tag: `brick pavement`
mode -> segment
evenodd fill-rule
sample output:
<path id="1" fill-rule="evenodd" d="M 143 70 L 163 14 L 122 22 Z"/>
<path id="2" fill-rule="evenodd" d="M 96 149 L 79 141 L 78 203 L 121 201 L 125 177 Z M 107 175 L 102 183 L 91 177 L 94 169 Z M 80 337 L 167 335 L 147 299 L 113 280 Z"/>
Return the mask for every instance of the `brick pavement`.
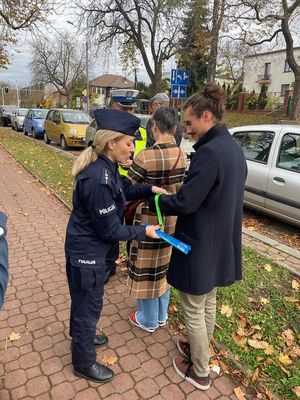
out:
<path id="1" fill-rule="evenodd" d="M 69 308 L 70 304 L 65 272 L 63 244 L 66 224 L 68 220 L 69 211 L 11 157 L 0 146 L 0 209 L 9 214 L 10 282 L 3 309 L 0 313 L 0 400 L 36 399 L 41 400 L 51 399 L 58 400 L 62 399 L 91 400 L 97 399 L 116 400 L 159 399 L 182 400 L 237 399 L 232 390 L 240 385 L 227 375 L 219 377 L 214 375 L 214 384 L 208 392 L 201 392 L 188 383 L 183 381 L 175 372 L 172 366 L 172 358 L 177 352 L 175 343 L 178 338 L 170 333 L 167 327 L 158 329 L 154 334 L 150 334 L 130 325 L 127 320 L 128 313 L 136 303 L 126 295 L 125 276 L 119 271 L 106 286 L 103 312 L 98 327 L 109 336 L 109 345 L 98 351 L 98 360 L 104 355 L 115 355 L 118 361 L 112 368 L 117 375 L 113 381 L 104 385 L 99 385 L 74 376 L 72 372 L 68 331 Z M 20 340 L 12 342 L 5 340 L 12 331 L 21 333 Z M 248 236 L 248 244 L 253 245 L 256 239 Z"/>

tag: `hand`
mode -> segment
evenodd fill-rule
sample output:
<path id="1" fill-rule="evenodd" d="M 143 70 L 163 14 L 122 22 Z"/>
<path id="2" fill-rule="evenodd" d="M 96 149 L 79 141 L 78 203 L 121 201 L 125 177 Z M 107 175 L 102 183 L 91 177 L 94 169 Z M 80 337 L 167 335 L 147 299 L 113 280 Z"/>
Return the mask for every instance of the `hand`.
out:
<path id="1" fill-rule="evenodd" d="M 152 186 L 152 193 L 157 194 L 168 194 L 168 192 L 164 189 L 157 186 Z"/>
<path id="2" fill-rule="evenodd" d="M 155 239 L 159 239 L 159 237 L 156 233 L 155 230 L 159 230 L 160 228 L 160 226 L 158 225 L 148 225 L 146 228 L 146 235 L 151 238 Z"/>
<path id="3" fill-rule="evenodd" d="M 127 161 L 123 163 L 119 163 L 120 166 L 126 169 L 129 169 L 133 162 L 133 160 L 129 159 Z"/>

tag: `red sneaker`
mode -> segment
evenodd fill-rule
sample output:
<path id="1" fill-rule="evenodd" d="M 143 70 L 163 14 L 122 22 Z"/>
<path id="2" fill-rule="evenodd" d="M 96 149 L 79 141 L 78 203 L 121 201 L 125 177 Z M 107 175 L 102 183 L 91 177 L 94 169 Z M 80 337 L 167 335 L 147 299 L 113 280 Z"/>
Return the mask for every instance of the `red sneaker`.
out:
<path id="1" fill-rule="evenodd" d="M 184 356 L 189 360 L 191 360 L 190 346 L 187 340 L 186 340 L 179 338 L 177 341 L 177 347 L 180 353 Z"/>
<path id="2" fill-rule="evenodd" d="M 209 376 L 205 377 L 198 377 L 195 373 L 193 369 L 192 362 L 188 360 L 185 357 L 181 356 L 175 356 L 173 360 L 173 363 L 175 370 L 178 374 L 178 375 L 189 382 L 197 388 L 203 391 L 205 391 L 209 389 L 211 385 L 211 381 Z"/>
<path id="3" fill-rule="evenodd" d="M 155 328 L 148 328 L 140 324 L 136 319 L 136 311 L 134 310 L 129 313 L 129 320 L 131 323 L 132 324 L 148 332 L 153 333 L 155 330 Z"/>

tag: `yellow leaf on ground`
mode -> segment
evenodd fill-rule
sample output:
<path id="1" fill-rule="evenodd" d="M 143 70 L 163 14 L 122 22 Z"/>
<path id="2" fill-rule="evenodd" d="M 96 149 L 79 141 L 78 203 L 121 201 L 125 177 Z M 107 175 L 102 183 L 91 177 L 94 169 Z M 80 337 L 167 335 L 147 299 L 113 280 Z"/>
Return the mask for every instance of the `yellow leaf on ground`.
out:
<path id="1" fill-rule="evenodd" d="M 258 349 L 266 349 L 270 346 L 269 345 L 267 342 L 263 341 L 261 341 L 253 339 L 248 339 L 248 344 L 252 347 Z"/>
<path id="2" fill-rule="evenodd" d="M 293 279 L 292 282 L 292 289 L 296 290 L 294 291 L 299 291 L 300 285 L 299 281 L 295 279 Z"/>
<path id="3" fill-rule="evenodd" d="M 257 230 L 256 229 L 255 227 L 251 226 L 250 227 L 249 225 L 248 230 L 253 231 Z"/>
<path id="4" fill-rule="evenodd" d="M 285 365 L 289 365 L 293 363 L 291 359 L 290 359 L 288 355 L 281 353 L 279 357 L 280 364 L 281 363 Z"/>
<path id="5" fill-rule="evenodd" d="M 256 330 L 261 330 L 261 327 L 258 325 L 253 325 L 252 328 Z"/>
<path id="6" fill-rule="evenodd" d="M 104 355 L 103 357 L 102 355 L 101 361 L 103 364 L 108 365 L 115 365 L 117 361 L 117 357 L 113 356 Z"/>
<path id="7" fill-rule="evenodd" d="M 292 346 L 293 345 L 295 341 L 295 337 L 293 331 L 291 329 L 287 329 L 285 330 L 284 330 L 281 336 L 284 341 L 288 347 Z"/>
<path id="8" fill-rule="evenodd" d="M 256 381 L 258 379 L 259 375 L 259 370 L 257 367 L 252 377 L 252 382 Z"/>
<path id="9" fill-rule="evenodd" d="M 257 333 L 251 337 L 253 338 L 251 339 L 256 340 L 260 340 L 262 338 L 262 334 L 261 333 Z"/>
<path id="10" fill-rule="evenodd" d="M 232 308 L 227 305 L 223 304 L 221 307 L 221 314 L 226 316 L 228 319 L 232 314 Z"/>
<path id="11" fill-rule="evenodd" d="M 295 393 L 298 398 L 300 398 L 300 386 L 295 386 L 297 387 L 292 388 L 292 391 Z"/>
<path id="12" fill-rule="evenodd" d="M 172 306 L 169 306 L 168 310 L 169 314 L 173 314 L 178 312 L 178 308 L 174 305 L 170 305 Z"/>
<path id="13" fill-rule="evenodd" d="M 239 335 L 236 333 L 232 333 L 232 338 L 237 345 L 240 346 L 245 346 L 247 342 L 247 338 Z"/>
<path id="14" fill-rule="evenodd" d="M 264 267 L 267 272 L 271 272 L 273 269 L 272 265 L 268 264 L 265 264 Z"/>
<path id="15" fill-rule="evenodd" d="M 270 355 L 274 353 L 274 349 L 270 344 L 264 351 L 264 352 L 266 355 Z"/>
<path id="16" fill-rule="evenodd" d="M 20 339 L 21 337 L 20 333 L 13 332 L 9 335 L 8 340 L 11 341 L 16 341 Z"/>
<path id="17" fill-rule="evenodd" d="M 295 358 L 300 357 L 300 347 L 296 346 L 294 346 L 290 348 L 286 351 L 286 354 L 290 356 L 290 357 L 294 357 Z"/>
<path id="18" fill-rule="evenodd" d="M 261 297 L 260 300 L 260 304 L 265 305 L 269 303 L 269 300 L 267 298 Z"/>
<path id="19" fill-rule="evenodd" d="M 236 387 L 238 388 L 234 388 L 234 392 L 236 396 L 238 399 L 239 400 L 244 400 L 246 399 L 245 394 L 241 387 Z"/>
<path id="20" fill-rule="evenodd" d="M 289 302 L 297 303 L 300 302 L 300 299 L 293 297 L 284 297 L 285 300 Z"/>

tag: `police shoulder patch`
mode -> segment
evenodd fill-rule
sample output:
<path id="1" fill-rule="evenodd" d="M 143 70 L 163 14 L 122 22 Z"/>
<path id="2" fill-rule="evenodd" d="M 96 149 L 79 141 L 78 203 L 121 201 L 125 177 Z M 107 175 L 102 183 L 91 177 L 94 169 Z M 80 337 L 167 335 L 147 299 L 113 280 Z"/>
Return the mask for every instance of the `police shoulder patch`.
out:
<path id="1" fill-rule="evenodd" d="M 96 209 L 97 211 L 98 216 L 102 217 L 107 216 L 116 212 L 116 205 L 113 201 L 113 203 L 107 207 L 99 208 Z"/>

